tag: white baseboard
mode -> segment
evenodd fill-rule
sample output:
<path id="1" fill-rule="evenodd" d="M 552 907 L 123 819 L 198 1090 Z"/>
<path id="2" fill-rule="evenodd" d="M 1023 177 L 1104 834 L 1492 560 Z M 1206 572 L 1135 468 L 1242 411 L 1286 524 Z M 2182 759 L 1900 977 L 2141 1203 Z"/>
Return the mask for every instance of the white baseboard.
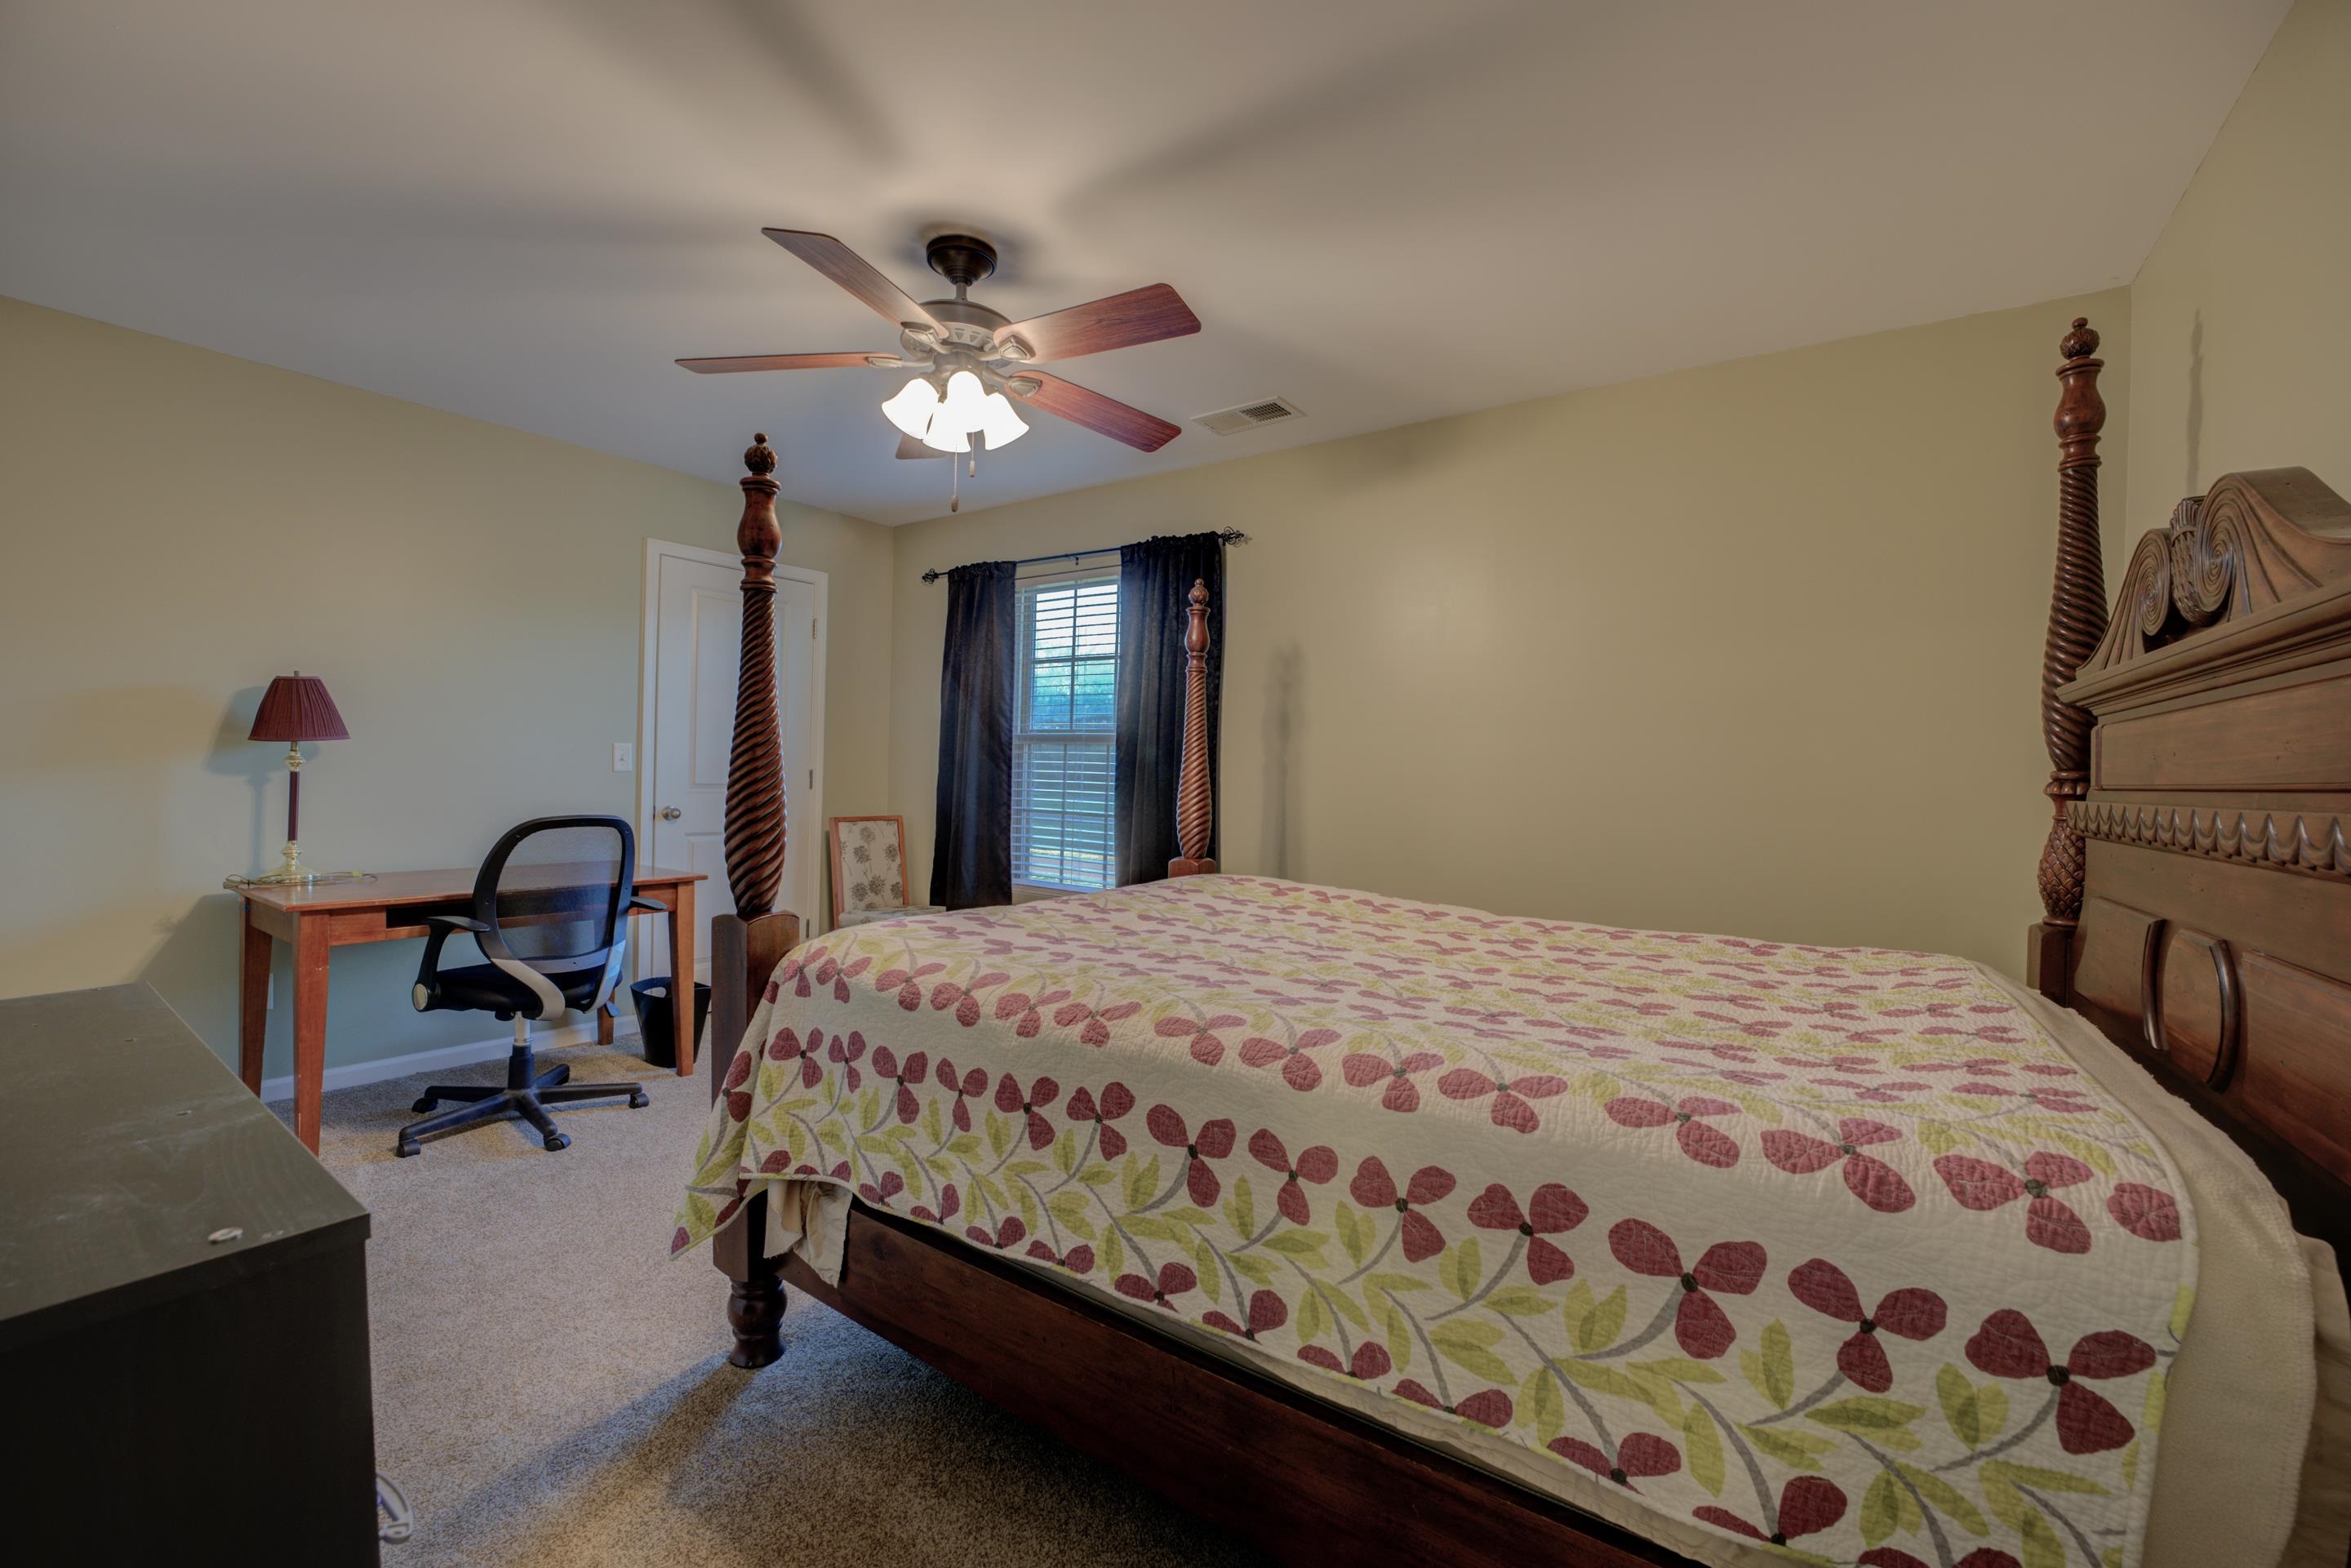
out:
<path id="1" fill-rule="evenodd" d="M 461 1043 L 392 1057 L 327 1068 L 321 1076 L 324 1092 L 372 1083 L 427 1071 L 506 1058 L 512 1046 L 511 1032 L 494 1039 Z M 592 1019 L 550 1030 L 532 1030 L 533 1048 L 558 1047 L 594 1042 L 597 1031 Z M 260 1096 L 266 1101 L 290 1100 L 294 1095 L 295 1079 L 291 1074 L 264 1079 Z M 624 1014 L 616 1023 L 616 1040 L 632 1038 L 638 1033 L 634 1019 Z"/>

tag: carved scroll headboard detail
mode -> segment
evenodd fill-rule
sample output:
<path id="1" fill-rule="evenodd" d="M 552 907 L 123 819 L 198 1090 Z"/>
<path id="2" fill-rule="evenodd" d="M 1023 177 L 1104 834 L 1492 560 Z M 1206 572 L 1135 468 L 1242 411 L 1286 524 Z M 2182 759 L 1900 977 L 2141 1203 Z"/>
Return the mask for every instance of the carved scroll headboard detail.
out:
<path id="1" fill-rule="evenodd" d="M 2113 621 L 2097 650 L 2079 666 L 2085 675 L 2129 663 L 2209 625 L 2240 621 L 2328 584 L 2351 580 L 2351 507 L 2306 468 L 2290 467 L 2231 474 L 2217 481 L 2204 496 L 2182 499 L 2166 528 L 2147 533 L 2134 552 Z"/>

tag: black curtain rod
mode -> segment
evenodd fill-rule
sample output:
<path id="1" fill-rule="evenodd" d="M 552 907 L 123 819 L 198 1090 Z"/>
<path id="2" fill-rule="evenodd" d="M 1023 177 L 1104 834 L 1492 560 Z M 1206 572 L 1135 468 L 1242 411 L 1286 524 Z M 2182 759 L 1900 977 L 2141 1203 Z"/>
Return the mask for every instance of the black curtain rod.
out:
<path id="1" fill-rule="evenodd" d="M 1016 559 L 1013 563 L 1016 567 L 1052 560 L 1079 560 L 1088 556 L 1110 553 L 1122 547 L 1108 547 L 1099 549 L 1056 553 Z M 1217 531 L 1217 537 L 1227 546 L 1250 543 L 1250 537 L 1238 528 L 1228 528 Z M 930 569 L 921 574 L 921 580 L 926 584 L 934 582 L 946 574 L 936 569 Z"/>

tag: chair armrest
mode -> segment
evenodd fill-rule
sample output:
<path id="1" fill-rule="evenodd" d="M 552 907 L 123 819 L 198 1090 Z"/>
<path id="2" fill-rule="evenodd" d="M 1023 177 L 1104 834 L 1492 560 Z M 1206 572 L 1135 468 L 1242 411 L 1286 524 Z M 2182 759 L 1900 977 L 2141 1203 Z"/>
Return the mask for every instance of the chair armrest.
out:
<path id="1" fill-rule="evenodd" d="M 418 979 L 411 997 L 418 1011 L 431 1011 L 439 996 L 438 978 L 439 960 L 443 946 L 452 935 L 467 934 L 496 940 L 492 926 L 470 916 L 437 915 L 425 917 L 429 930 L 426 947 L 422 955 Z"/>
<path id="2" fill-rule="evenodd" d="M 632 896 L 628 908 L 632 912 L 642 912 L 662 914 L 669 913 L 671 906 L 650 899 L 640 894 Z"/>

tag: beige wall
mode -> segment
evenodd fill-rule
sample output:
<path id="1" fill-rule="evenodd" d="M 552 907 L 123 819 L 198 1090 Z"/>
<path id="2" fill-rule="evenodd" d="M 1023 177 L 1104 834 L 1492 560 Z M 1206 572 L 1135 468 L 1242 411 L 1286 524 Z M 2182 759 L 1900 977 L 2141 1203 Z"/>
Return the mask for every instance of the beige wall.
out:
<path id="1" fill-rule="evenodd" d="M 0 300 L 0 498 L 7 607 L 0 618 L 0 996 L 147 979 L 225 1057 L 235 1058 L 235 923 L 223 875 L 264 869 L 284 834 L 283 750 L 244 739 L 267 678 L 297 666 L 326 677 L 353 738 L 309 748 L 302 839 L 314 862 L 388 870 L 466 863 L 516 820 L 566 808 L 634 814 L 637 778 L 611 771 L 610 745 L 637 738 L 644 538 L 729 547 L 740 492 L 720 485 L 13 301 Z M 831 574 L 825 795 L 833 810 L 878 810 L 886 789 L 891 540 L 886 529 L 836 515 L 785 507 L 786 559 Z M 480 1016 L 417 1017 L 406 1000 L 421 946 L 406 942 L 338 953 L 328 1061 L 344 1063 L 496 1034 Z M 288 1012 L 282 949 L 267 1071 L 289 1071 Z"/>
<path id="2" fill-rule="evenodd" d="M 909 527 L 897 533 L 892 798 L 907 815 L 918 890 L 927 878 L 945 594 L 920 570 L 1230 526 L 1254 536 L 1229 557 L 1221 818 L 1226 867 L 1521 913 L 1821 942 L 1918 946 L 2020 968 L 2024 926 L 2039 914 L 2032 873 L 2047 818 L 2035 695 L 2053 547 L 2055 346 L 2072 315 L 2088 313 L 2105 333 L 2108 364 L 2127 367 L 2131 313 L 2120 291 L 1800 350 Z M 2114 375 L 2109 502 L 2119 513 L 2126 398 Z"/>
<path id="3" fill-rule="evenodd" d="M 1223 827 L 1228 867 L 1563 917 L 1953 950 L 2017 968 L 2044 812 L 2033 695 L 2052 544 L 2053 344 L 2071 314 L 2089 313 L 2106 337 L 2108 570 L 2178 498 L 2232 469 L 2301 463 L 2351 494 L 2351 0 L 2302 0 L 2281 31 L 2130 289 L 1838 342 L 890 530 L 786 503 L 786 559 L 831 573 L 826 800 L 831 811 L 903 810 L 918 894 L 927 880 L 945 588 L 919 582 L 921 569 L 1233 525 L 1256 539 L 1230 558 Z M 0 995 L 147 978 L 226 1055 L 234 1043 L 234 915 L 218 877 L 266 861 L 282 827 L 284 776 L 275 751 L 242 738 L 266 678 L 296 664 L 329 677 L 355 738 L 315 749 L 305 838 L 319 860 L 385 868 L 463 861 L 519 815 L 562 807 L 632 811 L 636 779 L 609 772 L 609 744 L 635 737 L 643 538 L 725 546 L 738 501 L 732 488 L 4 299 L 0 304 L 0 509 L 8 572 L 0 762 Z M 478 1022 L 417 1019 L 403 1002 L 413 946 L 339 956 L 329 1060 L 349 1062 L 478 1036 Z M 287 1066 L 282 973 L 268 1071 Z"/>
<path id="4" fill-rule="evenodd" d="M 2163 525 L 2176 501 L 2234 470 L 2286 465 L 2308 466 L 2338 491 L 2351 496 L 2351 0 L 2301 0 L 2273 42 L 2132 287 L 2134 336 L 2130 528 L 2116 537 L 2108 569 L 2116 571 L 2139 532 Z"/>

